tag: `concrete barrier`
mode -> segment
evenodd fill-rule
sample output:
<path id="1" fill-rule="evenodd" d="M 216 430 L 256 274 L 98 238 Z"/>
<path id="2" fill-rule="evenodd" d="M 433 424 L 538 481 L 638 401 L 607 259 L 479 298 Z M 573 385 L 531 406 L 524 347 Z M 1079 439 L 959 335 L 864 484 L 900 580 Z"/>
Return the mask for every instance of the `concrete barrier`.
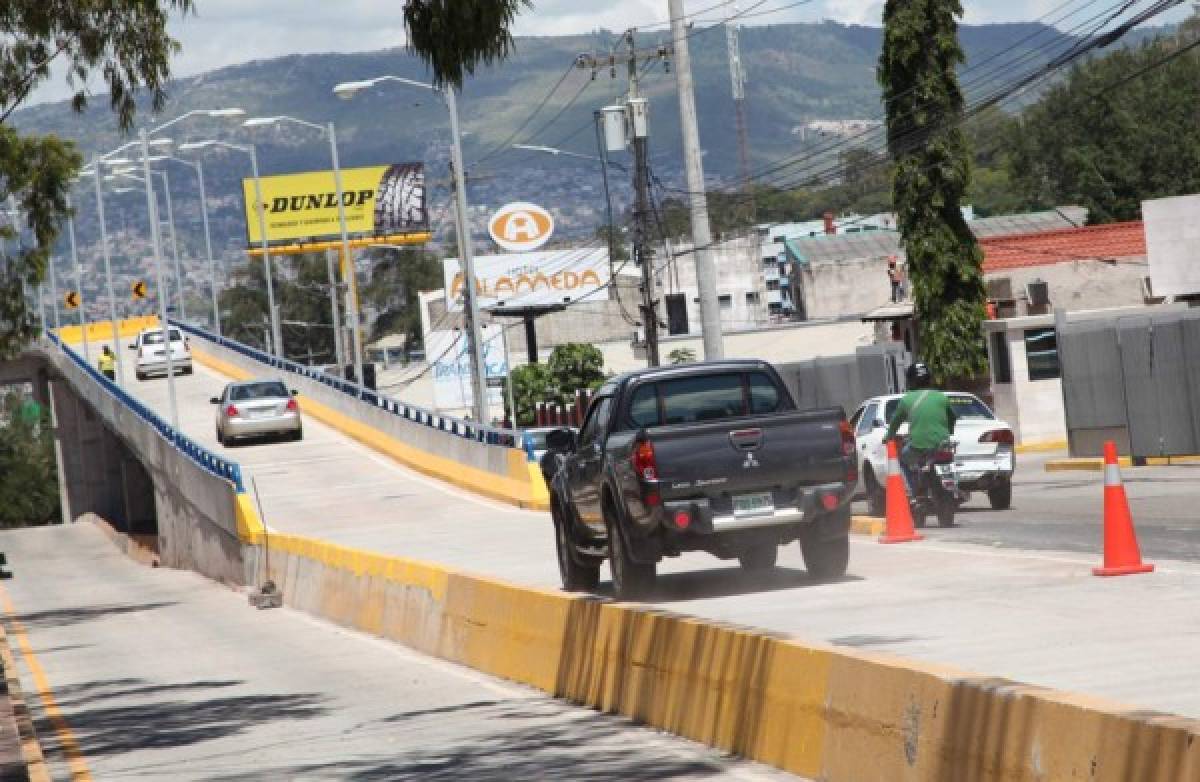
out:
<path id="1" fill-rule="evenodd" d="M 192 339 L 193 360 L 232 379 L 246 379 L 254 377 L 279 377 L 290 387 L 299 391 L 298 401 L 303 412 L 415 470 L 490 498 L 535 510 L 549 510 L 549 495 L 539 468 L 522 449 L 479 442 L 436 427 L 398 415 L 389 408 L 351 396 L 309 377 L 276 369 L 241 353 L 210 341 Z"/>
<path id="2" fill-rule="evenodd" d="M 1117 704 L 886 655 L 811 643 L 643 607 L 510 584 L 438 566 L 283 534 L 264 535 L 257 518 L 247 518 L 248 562 L 259 580 L 274 579 L 291 607 L 606 712 L 617 713 L 676 734 L 814 779 L 859 782 L 908 780 L 1006 782 L 1065 780 L 1164 782 L 1200 778 L 1200 721 L 1135 710 Z"/>
<path id="3" fill-rule="evenodd" d="M 64 342 L 72 345 L 82 343 L 85 330 L 88 342 L 109 342 L 112 338 L 112 331 L 111 320 L 87 322 L 84 327 L 77 325 L 63 326 L 53 331 Z M 118 336 L 122 339 L 135 336 L 144 329 L 155 328 L 159 327 L 159 319 L 155 316 L 139 316 L 118 321 Z M 119 346 L 114 346 L 114 350 L 119 350 Z"/>
<path id="4" fill-rule="evenodd" d="M 242 545 L 238 532 L 237 485 L 203 467 L 119 397 L 115 387 L 106 386 L 65 352 L 43 343 L 36 348 L 67 382 L 72 390 L 103 423 L 106 429 L 118 437 L 151 476 L 160 560 L 167 566 L 193 570 L 224 583 L 242 585 L 247 584 Z"/>

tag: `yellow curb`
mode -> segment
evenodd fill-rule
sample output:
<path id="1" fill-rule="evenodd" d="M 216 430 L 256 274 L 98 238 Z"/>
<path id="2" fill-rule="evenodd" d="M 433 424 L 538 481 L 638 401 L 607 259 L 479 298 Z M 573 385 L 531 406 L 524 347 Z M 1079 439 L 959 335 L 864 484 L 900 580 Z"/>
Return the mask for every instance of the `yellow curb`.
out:
<path id="1" fill-rule="evenodd" d="M 865 516 L 853 516 L 850 530 L 852 534 L 874 536 L 878 536 L 884 533 L 886 525 L 885 519 L 877 517 Z"/>
<path id="2" fill-rule="evenodd" d="M 1045 452 L 1060 450 L 1066 450 L 1068 446 L 1067 440 L 1049 440 L 1047 441 L 1037 441 L 1022 443 L 1015 446 L 1016 453 Z"/>
<path id="3" fill-rule="evenodd" d="M 1053 460 L 1047 461 L 1044 466 L 1045 472 L 1084 471 L 1098 472 L 1103 471 L 1104 465 L 1103 459 L 1099 457 L 1082 457 Z M 1169 457 L 1146 457 L 1145 466 L 1165 466 L 1200 463 L 1200 455 L 1182 455 Z M 1119 465 L 1123 467 L 1135 466 L 1130 457 L 1123 456 L 1118 458 Z"/>

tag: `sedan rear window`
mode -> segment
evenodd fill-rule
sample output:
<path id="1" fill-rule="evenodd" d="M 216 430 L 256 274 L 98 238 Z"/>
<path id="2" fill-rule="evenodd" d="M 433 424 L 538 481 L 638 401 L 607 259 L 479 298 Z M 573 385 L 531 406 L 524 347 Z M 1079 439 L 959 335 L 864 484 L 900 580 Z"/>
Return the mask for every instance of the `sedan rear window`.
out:
<path id="1" fill-rule="evenodd" d="M 143 344 L 155 345 L 163 343 L 163 337 L 162 330 L 144 333 L 142 340 Z M 171 329 L 171 338 L 172 342 L 178 342 L 183 340 L 181 333 L 175 329 Z"/>
<path id="2" fill-rule="evenodd" d="M 275 381 L 233 386 L 230 392 L 230 401 L 245 401 L 289 397 L 290 395 L 283 383 Z"/>

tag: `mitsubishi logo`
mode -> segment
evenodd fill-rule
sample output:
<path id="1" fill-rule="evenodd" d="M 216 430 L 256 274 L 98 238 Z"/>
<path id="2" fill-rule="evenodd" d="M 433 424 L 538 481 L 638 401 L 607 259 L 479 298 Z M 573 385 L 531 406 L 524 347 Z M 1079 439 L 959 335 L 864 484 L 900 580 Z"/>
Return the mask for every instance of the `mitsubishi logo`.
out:
<path id="1" fill-rule="evenodd" d="M 747 452 L 745 459 L 742 465 L 744 469 L 757 468 L 761 465 L 759 463 L 755 458 L 753 452 Z"/>

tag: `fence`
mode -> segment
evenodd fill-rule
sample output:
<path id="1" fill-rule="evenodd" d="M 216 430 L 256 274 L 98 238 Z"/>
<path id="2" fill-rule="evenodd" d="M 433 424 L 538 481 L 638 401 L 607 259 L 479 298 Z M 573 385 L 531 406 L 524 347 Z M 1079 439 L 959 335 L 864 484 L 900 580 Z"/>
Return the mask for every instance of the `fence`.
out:
<path id="1" fill-rule="evenodd" d="M 402 402 L 377 391 L 308 366 L 274 356 L 265 352 L 177 320 L 170 322 L 192 335 L 233 351 L 262 364 L 309 379 L 347 396 L 360 399 L 380 409 L 413 422 L 485 444 L 520 448 L 521 434 L 517 431 L 497 428 L 437 413 L 421 407 Z"/>
<path id="2" fill-rule="evenodd" d="M 124 406 L 153 427 L 165 439 L 203 469 L 232 483 L 238 493 L 244 492 L 244 488 L 240 465 L 216 455 L 177 430 L 138 400 L 93 367 L 53 333 L 47 333 L 48 339 L 61 349 L 64 355 Z"/>
<path id="3" fill-rule="evenodd" d="M 1105 440 L 1115 440 L 1120 450 L 1137 458 L 1200 454 L 1200 309 L 1159 313 L 1129 315 L 1099 320 L 1061 321 L 1056 325 L 1069 447 L 1073 456 L 1099 456 Z"/>
<path id="4" fill-rule="evenodd" d="M 813 359 L 776 365 L 800 409 L 834 406 L 841 406 L 849 416 L 866 399 L 874 396 L 902 392 L 905 387 L 905 371 L 910 361 L 907 353 L 900 344 L 861 346 L 854 354 L 817 357 Z"/>
<path id="5" fill-rule="evenodd" d="M 542 402 L 537 404 L 535 408 L 535 423 L 536 427 L 569 426 L 580 427 L 595 392 L 588 390 L 576 390 L 572 404 L 568 405 L 557 402 Z"/>

